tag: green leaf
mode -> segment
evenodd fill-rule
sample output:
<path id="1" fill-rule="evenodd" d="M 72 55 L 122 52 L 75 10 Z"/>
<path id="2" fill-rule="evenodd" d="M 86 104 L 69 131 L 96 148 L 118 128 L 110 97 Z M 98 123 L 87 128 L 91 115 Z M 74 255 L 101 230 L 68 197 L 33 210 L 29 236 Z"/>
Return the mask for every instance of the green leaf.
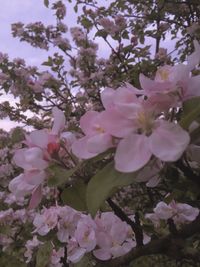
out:
<path id="1" fill-rule="evenodd" d="M 44 0 L 44 4 L 48 9 L 49 5 L 49 0 Z"/>
<path id="2" fill-rule="evenodd" d="M 81 23 L 84 28 L 89 29 L 93 26 L 93 24 L 88 18 L 84 17 L 81 19 Z"/>
<path id="3" fill-rule="evenodd" d="M 0 252 L 0 266 L 5 267 L 3 266 L 8 267 L 14 267 L 18 266 L 23 267 L 27 267 L 27 264 L 23 263 L 23 262 L 18 260 L 17 258 L 12 255 L 9 255 L 3 252 L 2 255 L 0 250 Z"/>
<path id="4" fill-rule="evenodd" d="M 84 256 L 79 262 L 74 264 L 73 266 L 76 267 L 92 267 L 94 266 L 94 262 L 93 264 L 91 257 L 90 256 L 86 254 L 85 256 L 84 254 Z"/>
<path id="5" fill-rule="evenodd" d="M 108 35 L 108 33 L 103 29 L 99 30 L 98 30 L 95 35 L 95 37 L 103 37 L 105 39 Z"/>
<path id="6" fill-rule="evenodd" d="M 76 182 L 76 183 L 69 187 L 65 189 L 64 190 L 61 195 L 61 198 L 64 204 L 66 204 L 75 209 L 81 211 L 85 211 L 87 210 L 86 199 L 86 186 L 83 181 L 80 180 Z"/>
<path id="7" fill-rule="evenodd" d="M 47 66 L 51 66 L 49 67 L 53 66 L 53 59 L 50 57 L 48 57 L 48 60 L 43 62 L 42 65 Z"/>
<path id="8" fill-rule="evenodd" d="M 10 225 L 4 225 L 4 227 L 0 227 L 0 233 L 2 234 L 9 235 L 10 234 L 12 229 Z"/>
<path id="9" fill-rule="evenodd" d="M 186 115 L 194 110 L 194 107 L 198 107 L 196 106 L 200 105 L 200 97 L 194 97 L 188 100 L 184 101 L 183 106 L 183 113 Z"/>
<path id="10" fill-rule="evenodd" d="M 17 143 L 21 142 L 25 138 L 23 130 L 19 127 L 16 127 L 12 132 L 11 136 L 12 142 L 12 143 L 16 144 L 14 143 Z"/>
<path id="11" fill-rule="evenodd" d="M 49 187 L 57 186 L 61 185 L 67 182 L 72 175 L 74 174 L 78 167 L 78 166 L 69 170 L 67 170 L 55 164 L 51 165 L 50 165 L 47 170 L 48 175 L 48 179 L 47 183 Z"/>
<path id="12" fill-rule="evenodd" d="M 94 216 L 98 210 L 105 200 L 109 197 L 111 193 L 115 192 L 119 187 L 126 186 L 134 182 L 134 180 L 137 176 L 137 172 L 131 173 L 121 173 L 115 170 L 114 167 L 114 163 L 110 163 L 107 165 L 100 171 L 94 176 L 91 179 L 88 184 L 87 189 L 86 197 L 87 205 L 88 209 L 92 216 Z"/>
<path id="13" fill-rule="evenodd" d="M 53 247 L 52 246 L 51 242 L 49 241 L 47 242 L 43 245 L 39 247 L 36 258 L 36 267 L 44 267 L 49 263 Z"/>
<path id="14" fill-rule="evenodd" d="M 184 102 L 183 107 L 183 117 L 180 122 L 180 124 L 183 128 L 188 129 L 188 128 L 193 121 L 197 119 L 200 115 L 200 97 L 197 97 L 193 98 Z"/>

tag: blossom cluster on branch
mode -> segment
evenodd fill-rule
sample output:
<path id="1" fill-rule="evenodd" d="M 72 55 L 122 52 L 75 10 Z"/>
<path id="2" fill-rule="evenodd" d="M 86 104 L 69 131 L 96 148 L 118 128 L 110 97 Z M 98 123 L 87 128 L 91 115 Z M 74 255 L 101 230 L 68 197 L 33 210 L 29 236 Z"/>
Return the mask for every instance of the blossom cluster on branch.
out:
<path id="1" fill-rule="evenodd" d="M 139 266 L 152 266 L 151 259 L 156 267 L 173 266 L 180 263 L 188 267 L 200 261 L 199 255 L 200 219 L 199 211 L 200 165 L 200 73 L 199 69 L 200 57 L 200 5 L 194 1 L 144 1 L 132 0 L 110 1 L 107 6 L 102 6 L 101 1 L 76 0 L 74 4 L 70 2 L 44 0 L 45 7 L 51 8 L 56 19 L 55 25 L 45 25 L 41 22 L 25 24 L 21 22 L 12 24 L 12 35 L 20 40 L 49 53 L 47 60 L 42 62 L 43 72 L 39 67 L 27 66 L 25 60 L 18 58 L 11 60 L 7 54 L 0 53 L 0 89 L 3 94 L 10 93 L 15 99 L 15 104 L 5 101 L 0 103 L 0 117 L 20 122 L 26 127 L 13 128 L 10 132 L 0 130 L 0 266 L 44 267 Z M 69 28 L 67 24 L 68 13 L 67 4 L 73 5 L 79 26 Z M 169 36 L 174 43 L 174 50 L 170 51 L 162 45 Z M 108 55 L 104 58 L 98 56 L 102 43 L 108 46 Z M 149 46 L 148 37 L 155 44 Z M 26 126 L 31 126 L 32 130 L 28 130 Z"/>

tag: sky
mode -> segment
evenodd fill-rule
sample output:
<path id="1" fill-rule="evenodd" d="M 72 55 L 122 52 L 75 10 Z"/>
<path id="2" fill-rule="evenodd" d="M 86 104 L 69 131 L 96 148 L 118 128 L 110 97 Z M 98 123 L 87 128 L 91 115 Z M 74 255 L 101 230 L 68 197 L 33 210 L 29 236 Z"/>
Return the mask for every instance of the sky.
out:
<path id="1" fill-rule="evenodd" d="M 48 53 L 44 50 L 34 48 L 25 42 L 20 42 L 18 38 L 13 38 L 11 32 L 11 23 L 22 22 L 25 24 L 32 22 L 40 21 L 47 25 L 55 23 L 55 17 L 53 14 L 52 10 L 45 7 L 42 0 L 0 0 L 0 52 L 7 53 L 11 59 L 12 58 L 20 57 L 25 59 L 28 65 L 34 65 L 38 66 L 47 59 L 49 52 Z M 76 15 L 73 10 L 73 5 L 70 5 L 68 1 L 66 0 L 67 8 L 67 15 L 65 21 L 68 27 L 76 26 Z M 99 48 L 99 53 L 102 57 L 106 57 L 109 53 L 110 49 L 105 42 L 98 38 Z M 20 124 L 11 122 L 7 118 L 1 122 L 0 127 L 8 130 L 15 126 Z M 15 100 L 11 97 L 6 95 L 2 97 L 1 96 L 0 100 L 8 100 L 14 103 Z M 169 39 L 165 41 L 164 46 L 169 48 L 171 44 Z M 50 3 L 54 1 L 50 1 Z"/>
<path id="2" fill-rule="evenodd" d="M 25 59 L 28 65 L 33 65 L 40 66 L 40 64 L 46 60 L 48 56 L 46 51 L 36 48 L 34 48 L 28 44 L 24 42 L 20 42 L 17 38 L 13 38 L 11 32 L 11 23 L 22 22 L 26 24 L 32 22 L 41 21 L 46 25 L 55 23 L 55 18 L 52 11 L 44 6 L 43 0 L 0 0 L 0 52 L 7 53 L 10 58 L 15 58 L 19 57 Z M 18 123 L 10 122 L 7 118 L 1 122 L 0 127 L 8 130 L 16 126 L 20 124 Z M 68 6 L 68 11 L 70 14 L 70 24 L 75 24 L 76 18 L 72 11 L 70 13 L 72 7 Z M 10 100 L 13 104 L 15 100 L 10 96 L 4 95 L 6 96 L 1 97 L 1 101 Z"/>

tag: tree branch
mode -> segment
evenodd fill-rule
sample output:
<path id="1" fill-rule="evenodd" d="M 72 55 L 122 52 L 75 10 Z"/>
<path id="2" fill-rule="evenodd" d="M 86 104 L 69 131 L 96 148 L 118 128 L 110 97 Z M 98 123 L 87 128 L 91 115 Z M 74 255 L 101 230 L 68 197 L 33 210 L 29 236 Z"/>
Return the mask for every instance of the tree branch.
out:
<path id="1" fill-rule="evenodd" d="M 117 216 L 123 221 L 130 225 L 135 235 L 136 242 L 138 247 L 144 246 L 143 245 L 143 233 L 142 228 L 140 224 L 139 215 L 137 212 L 135 215 L 135 222 L 130 219 L 117 204 L 116 204 L 109 198 L 107 201 L 110 207 L 111 207 L 115 214 Z"/>

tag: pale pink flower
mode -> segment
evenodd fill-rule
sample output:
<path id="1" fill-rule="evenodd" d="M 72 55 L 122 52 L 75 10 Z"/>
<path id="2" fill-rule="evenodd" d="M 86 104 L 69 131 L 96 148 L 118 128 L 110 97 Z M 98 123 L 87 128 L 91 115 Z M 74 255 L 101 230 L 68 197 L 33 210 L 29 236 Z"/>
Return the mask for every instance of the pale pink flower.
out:
<path id="1" fill-rule="evenodd" d="M 160 220 L 164 220 L 166 221 L 169 219 L 173 219 L 174 223 L 179 224 L 183 224 L 188 223 L 194 221 L 199 214 L 199 209 L 183 203 L 176 203 L 174 200 L 167 204 L 164 202 L 159 202 L 154 209 L 154 213 L 146 214 L 145 217 L 150 220 L 154 223 L 155 227 L 159 227 L 160 225 Z"/>
<path id="2" fill-rule="evenodd" d="M 59 209 L 56 207 L 52 207 L 48 209 L 43 209 L 45 210 L 41 213 L 43 214 L 37 214 L 33 222 L 33 225 L 37 228 L 34 230 L 34 234 L 36 232 L 40 235 L 44 236 L 45 235 L 51 230 L 55 228 L 58 222 L 58 217 Z"/>
<path id="3" fill-rule="evenodd" d="M 94 111 L 87 111 L 81 118 L 80 122 L 80 126 L 82 130 L 86 136 L 72 143 L 72 151 L 77 157 L 85 159 L 93 157 L 105 151 L 109 148 L 113 146 L 112 139 L 111 135 L 106 132 L 102 125 L 103 124 L 102 113 L 101 113 Z"/>
<path id="4" fill-rule="evenodd" d="M 118 138 L 124 138 L 120 140 L 115 153 L 115 165 L 116 169 L 122 172 L 130 172 L 138 170 L 144 166 L 150 159 L 153 154 L 162 161 L 175 161 L 179 159 L 189 144 L 190 138 L 188 133 L 177 124 L 168 122 L 160 119 L 155 119 L 154 115 L 150 109 L 150 111 L 141 106 L 138 110 L 136 108 L 135 116 L 131 119 L 123 117 L 116 109 L 111 109 L 104 111 L 103 115 L 104 121 L 103 125 L 107 132 Z"/>
<path id="5" fill-rule="evenodd" d="M 83 216 L 78 222 L 76 232 L 75 230 L 74 236 L 76 239 L 80 247 L 83 248 L 88 252 L 92 251 L 95 248 L 96 244 L 96 235 L 95 231 L 96 229 L 96 225 L 92 219 L 88 216 Z"/>
<path id="6" fill-rule="evenodd" d="M 174 201 L 173 201 L 169 204 L 173 211 L 173 217 L 172 217 L 175 223 L 181 224 L 188 223 L 194 221 L 199 214 L 199 209 L 197 208 L 195 208 L 187 204 L 183 203 L 177 203 Z"/>
<path id="7" fill-rule="evenodd" d="M 44 158 L 44 157 L 42 149 L 41 149 L 38 147 L 33 147 L 31 148 L 26 148 L 20 149 L 15 152 L 14 158 L 13 158 L 16 165 L 22 168 L 26 171 L 44 170 L 45 169 L 48 167 L 48 162 L 42 158 Z"/>
<path id="8" fill-rule="evenodd" d="M 200 79 L 200 75 L 191 77 L 190 71 L 200 62 L 200 46 L 198 42 L 194 40 L 195 51 L 188 57 L 187 61 L 187 65 L 180 64 L 173 66 L 166 65 L 161 67 L 157 70 L 156 75 L 154 80 L 149 79 L 142 74 L 140 74 L 140 82 L 141 86 L 144 90 L 145 93 L 148 97 L 157 96 L 158 103 L 160 97 L 163 102 L 162 98 L 162 94 L 163 94 L 171 99 L 171 107 L 176 106 L 180 106 L 184 100 L 196 96 L 200 95 L 199 85 Z M 170 100 L 168 103 L 170 109 Z"/>
<path id="9" fill-rule="evenodd" d="M 23 197 L 28 194 L 29 194 L 34 190 L 35 186 L 36 185 L 30 184 L 28 184 L 26 180 L 26 176 L 24 174 L 20 174 L 20 175 L 14 178 L 9 184 L 9 189 L 17 198 L 22 197 Z"/>
<path id="10" fill-rule="evenodd" d="M 40 244 L 44 244 L 36 238 L 38 237 L 34 235 L 32 240 L 28 240 L 25 245 L 26 250 L 24 254 L 25 257 L 27 258 L 26 263 L 30 262 L 32 258 L 32 256 L 34 249 L 38 247 Z"/>
<path id="11" fill-rule="evenodd" d="M 110 260 L 108 259 L 119 257 L 129 252 L 136 244 L 134 240 L 132 238 L 133 233 L 130 227 L 126 223 L 121 221 L 118 217 L 111 212 L 106 212 L 101 214 L 101 216 L 97 216 L 95 219 L 97 226 L 96 235 L 98 248 L 96 248 L 93 252 L 94 256 L 99 259 L 102 260 Z"/>
<path id="12" fill-rule="evenodd" d="M 81 216 L 81 214 L 75 210 L 67 206 L 60 208 L 59 214 L 59 218 L 58 225 L 57 224 L 58 229 L 57 236 L 60 242 L 68 242 L 70 238 L 71 237 L 73 236 L 76 229 L 77 224 Z"/>
<path id="13" fill-rule="evenodd" d="M 173 210 L 170 205 L 168 205 L 164 202 L 159 202 L 156 207 L 155 207 L 153 211 L 154 211 L 154 212 L 160 219 L 165 220 L 166 220 L 172 217 L 173 215 Z"/>
<path id="14" fill-rule="evenodd" d="M 63 265 L 60 261 L 62 260 L 60 259 L 64 257 L 64 248 L 60 248 L 56 251 L 54 248 L 51 255 L 51 259 L 50 266 L 48 267 L 62 267 Z"/>
<path id="15" fill-rule="evenodd" d="M 79 246 L 78 242 L 77 241 L 73 236 L 69 241 L 67 245 L 67 251 L 68 255 L 67 258 L 69 262 L 75 263 L 79 262 L 86 252 L 86 249 Z"/>
<path id="16" fill-rule="evenodd" d="M 66 131 L 68 132 L 63 132 L 60 137 L 63 142 L 64 140 L 64 144 L 67 150 L 70 151 L 71 151 L 73 143 L 77 140 L 76 135 L 74 133 L 70 132 Z"/>

